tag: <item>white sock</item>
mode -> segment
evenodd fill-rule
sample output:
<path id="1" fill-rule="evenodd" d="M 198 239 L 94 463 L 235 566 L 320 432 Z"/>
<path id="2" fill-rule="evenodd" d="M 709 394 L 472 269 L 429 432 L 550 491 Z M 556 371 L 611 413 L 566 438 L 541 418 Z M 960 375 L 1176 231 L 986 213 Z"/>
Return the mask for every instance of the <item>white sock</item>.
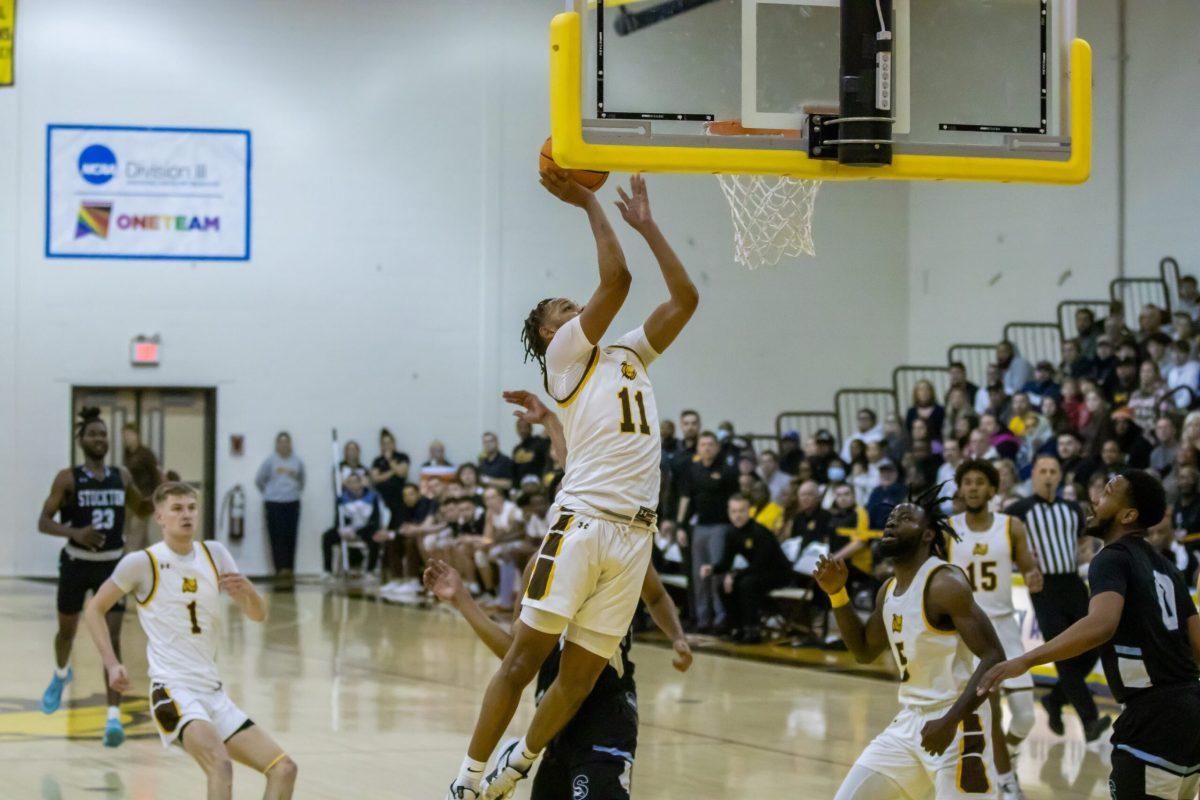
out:
<path id="1" fill-rule="evenodd" d="M 464 757 L 460 770 L 457 783 L 471 788 L 477 790 L 481 783 L 486 766 L 486 762 L 478 761 L 471 759 L 469 755 Z"/>
<path id="2" fill-rule="evenodd" d="M 107 719 L 111 720 L 115 719 L 120 720 L 120 712 L 119 707 L 110 705 L 107 711 Z"/>
<path id="3" fill-rule="evenodd" d="M 536 752 L 529 749 L 525 737 L 522 737 L 514 751 L 512 763 L 519 768 L 523 769 L 527 769 L 536 761 L 540 754 L 540 750 Z"/>
<path id="4" fill-rule="evenodd" d="M 70 668 L 69 664 L 61 668 L 56 667 L 55 671 L 55 675 L 61 680 L 65 680 L 68 676 Z"/>
<path id="5" fill-rule="evenodd" d="M 1014 772 L 1010 770 L 1009 772 L 998 775 L 998 782 L 1002 785 L 1007 785 L 1011 783 L 1015 780 L 1014 776 Z"/>

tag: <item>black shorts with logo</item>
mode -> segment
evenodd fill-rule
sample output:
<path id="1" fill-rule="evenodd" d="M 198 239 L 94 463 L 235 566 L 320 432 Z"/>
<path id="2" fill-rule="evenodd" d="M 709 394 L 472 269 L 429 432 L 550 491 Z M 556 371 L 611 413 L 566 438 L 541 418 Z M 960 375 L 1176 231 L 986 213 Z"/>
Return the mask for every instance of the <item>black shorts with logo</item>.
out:
<path id="1" fill-rule="evenodd" d="M 630 800 L 631 776 L 637 741 L 638 717 L 636 707 L 636 696 L 627 691 L 626 696 L 590 697 L 570 724 L 547 748 L 536 770 L 530 800 Z"/>
<path id="2" fill-rule="evenodd" d="M 57 612 L 66 615 L 76 615 L 82 611 L 88 591 L 95 593 L 105 581 L 112 575 L 120 559 L 101 561 L 86 560 L 73 557 L 64 550 L 60 552 L 59 567 L 59 578 L 57 590 Z M 114 611 L 125 611 L 125 601 L 123 597 L 113 608 Z"/>
<path id="3" fill-rule="evenodd" d="M 1117 799 L 1156 797 L 1172 798 L 1181 796 L 1194 797 L 1200 780 L 1200 684 L 1156 688 L 1143 691 L 1130 699 L 1115 723 L 1111 740 L 1113 747 L 1110 795 Z M 1179 794 L 1190 790 L 1191 794 Z"/>

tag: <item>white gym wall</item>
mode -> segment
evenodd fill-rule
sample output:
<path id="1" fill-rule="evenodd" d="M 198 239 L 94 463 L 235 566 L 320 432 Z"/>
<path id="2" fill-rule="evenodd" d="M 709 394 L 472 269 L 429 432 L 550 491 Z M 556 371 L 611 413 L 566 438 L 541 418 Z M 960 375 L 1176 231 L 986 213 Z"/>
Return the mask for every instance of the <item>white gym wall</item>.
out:
<path id="1" fill-rule="evenodd" d="M 507 450 L 515 439 L 499 389 L 538 384 L 537 367 L 522 364 L 518 333 L 527 310 L 544 295 L 584 297 L 595 282 L 594 250 L 583 215 L 548 197 L 536 182 L 536 152 L 547 131 L 545 30 L 562 2 L 288 3 L 60 0 L 19 7 L 16 89 L 0 90 L 0 526 L 0 574 L 53 575 L 59 542 L 36 534 L 36 514 L 54 472 L 68 462 L 70 385 L 216 385 L 218 392 L 217 497 L 236 482 L 251 489 L 246 538 L 235 554 L 252 575 L 268 566 L 253 475 L 278 429 L 290 429 L 310 472 L 301 524 L 300 571 L 318 567 L 317 537 L 330 518 L 328 429 L 335 425 L 373 458 L 378 427 L 387 424 L 418 463 L 431 437 L 443 438 L 453 461 L 474 458 L 482 429 L 497 429 Z M 656 214 L 700 285 L 703 305 L 691 327 L 654 370 L 663 414 L 697 406 L 711 426 L 728 417 L 745 430 L 768 431 L 780 409 L 825 409 L 841 384 L 887 384 L 894 364 L 939 356 L 951 339 L 994 339 L 1004 321 L 1020 316 L 1049 319 L 1058 297 L 1100 293 L 1114 274 L 1115 178 L 1101 162 L 1092 183 L 1078 190 L 885 184 L 826 186 L 816 212 L 817 258 L 748 273 L 733 264 L 727 209 L 713 178 L 661 176 L 649 180 Z M 173 263 L 47 261 L 43 256 L 44 138 L 48 123 L 135 124 L 251 128 L 253 135 L 253 259 L 246 264 L 192 266 Z M 1129 161 L 1131 271 L 1141 274 L 1174 246 L 1185 267 L 1196 263 L 1197 242 L 1169 220 L 1196 217 L 1195 174 L 1185 159 L 1155 157 L 1169 136 L 1196 156 L 1196 144 L 1164 130 L 1169 115 L 1200 113 L 1184 106 L 1200 89 L 1200 67 L 1189 61 L 1168 94 L 1156 74 L 1179 66 L 1195 24 L 1134 20 L 1131 71 L 1153 85 L 1128 111 L 1161 123 L 1135 126 L 1154 143 Z M 1097 47 L 1097 161 L 1112 160 L 1116 0 L 1086 4 L 1080 29 Z M 664 294 L 653 259 L 613 213 L 635 275 L 634 292 L 615 329 L 635 326 Z M 151 373 L 128 365 L 128 340 L 139 333 L 163 335 L 163 365 Z M 229 435 L 246 435 L 246 456 L 230 457 Z M 1064 263 L 1076 274 L 1060 291 L 1053 283 Z M 1036 305 L 1027 308 L 1026 280 L 1037 281 Z M 1002 268 L 1006 275 L 990 290 L 985 281 Z"/>

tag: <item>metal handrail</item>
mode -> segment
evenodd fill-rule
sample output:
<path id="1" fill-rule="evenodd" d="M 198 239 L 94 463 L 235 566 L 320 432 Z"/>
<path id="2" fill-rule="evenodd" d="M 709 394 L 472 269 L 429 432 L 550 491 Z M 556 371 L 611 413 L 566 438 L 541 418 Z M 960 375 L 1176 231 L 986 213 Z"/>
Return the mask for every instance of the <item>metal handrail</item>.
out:
<path id="1" fill-rule="evenodd" d="M 846 387 L 835 392 L 835 412 L 839 421 L 839 441 L 843 442 L 854 433 L 853 427 L 859 408 L 870 408 L 876 415 L 880 424 L 884 422 L 887 413 L 900 413 L 893 389 L 873 387 Z"/>
<path id="2" fill-rule="evenodd" d="M 1173 312 L 1177 306 L 1178 290 L 1181 275 L 1178 262 L 1173 256 L 1164 256 L 1159 263 L 1159 273 L 1166 289 L 1167 308 L 1168 312 Z"/>
<path id="3" fill-rule="evenodd" d="M 794 431 L 800 434 L 802 441 L 815 434 L 817 430 L 824 428 L 828 429 L 840 438 L 840 431 L 841 427 L 836 412 L 828 411 L 784 411 L 776 416 L 775 427 L 775 437 L 777 442 L 783 438 L 786 433 Z M 790 419 L 796 419 L 813 421 L 804 424 L 789 426 L 785 423 Z"/>
<path id="4" fill-rule="evenodd" d="M 1007 323 L 1004 328 L 1004 339 L 1013 344 L 1027 361 L 1035 364 L 1039 361 L 1046 360 L 1056 365 L 1061 358 L 1062 342 L 1062 331 L 1058 324 L 1046 322 L 1018 322 Z M 1022 331 L 1027 331 L 1029 336 L 1021 336 Z"/>
<path id="5" fill-rule="evenodd" d="M 1064 300 L 1057 304 L 1056 313 L 1062 341 L 1077 338 L 1077 331 L 1074 324 L 1074 315 L 1081 308 L 1087 308 L 1092 311 L 1096 322 L 1100 324 L 1108 312 L 1110 300 L 1088 299 L 1086 300 Z"/>
<path id="6" fill-rule="evenodd" d="M 941 403 L 949 389 L 949 370 L 948 366 L 926 365 L 901 365 L 893 368 L 892 379 L 893 392 L 899 408 L 907 408 L 911 400 L 911 394 L 917 382 L 921 380 L 928 380 L 933 384 L 935 401 Z M 906 381 L 905 376 L 911 376 Z"/>
<path id="7" fill-rule="evenodd" d="M 947 350 L 947 363 L 962 362 L 966 368 L 968 380 L 980 386 L 986 386 L 986 378 L 987 366 L 995 361 L 995 344 L 959 343 L 950 346 Z"/>

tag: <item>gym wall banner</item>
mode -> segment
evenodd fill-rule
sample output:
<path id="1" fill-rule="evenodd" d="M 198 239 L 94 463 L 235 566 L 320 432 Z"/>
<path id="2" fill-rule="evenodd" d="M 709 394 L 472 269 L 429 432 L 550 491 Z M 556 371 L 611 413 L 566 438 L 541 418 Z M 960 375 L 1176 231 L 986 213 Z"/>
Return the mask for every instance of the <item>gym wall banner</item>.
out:
<path id="1" fill-rule="evenodd" d="M 45 255 L 50 258 L 129 259 L 203 261 L 246 261 L 250 258 L 251 136 L 247 130 L 71 125 L 51 125 L 47 127 Z"/>
<path id="2" fill-rule="evenodd" d="M 15 5 L 16 0 L 0 0 L 0 87 L 13 85 L 14 77 Z"/>

